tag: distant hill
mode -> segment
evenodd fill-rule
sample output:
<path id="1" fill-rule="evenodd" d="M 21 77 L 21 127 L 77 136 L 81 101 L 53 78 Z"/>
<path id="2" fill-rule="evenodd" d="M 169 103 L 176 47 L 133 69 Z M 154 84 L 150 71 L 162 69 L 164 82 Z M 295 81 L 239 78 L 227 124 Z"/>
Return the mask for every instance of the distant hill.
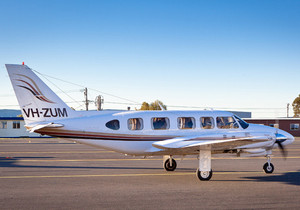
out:
<path id="1" fill-rule="evenodd" d="M 7 109 L 0 109 L 0 117 L 15 117 L 21 114 L 21 110 Z"/>

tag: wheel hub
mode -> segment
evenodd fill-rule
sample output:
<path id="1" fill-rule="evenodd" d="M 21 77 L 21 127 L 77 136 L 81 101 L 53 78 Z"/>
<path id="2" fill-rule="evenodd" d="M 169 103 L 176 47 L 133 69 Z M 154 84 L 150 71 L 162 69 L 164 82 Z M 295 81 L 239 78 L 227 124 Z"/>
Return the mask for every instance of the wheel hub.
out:
<path id="1" fill-rule="evenodd" d="M 200 172 L 202 177 L 205 178 L 206 178 L 210 175 L 209 171 L 202 171 Z"/>

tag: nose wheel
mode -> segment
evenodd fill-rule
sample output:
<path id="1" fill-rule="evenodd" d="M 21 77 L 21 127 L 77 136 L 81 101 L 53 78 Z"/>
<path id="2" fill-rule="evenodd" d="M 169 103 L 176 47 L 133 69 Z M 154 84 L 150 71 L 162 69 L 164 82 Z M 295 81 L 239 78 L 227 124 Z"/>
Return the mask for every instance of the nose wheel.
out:
<path id="1" fill-rule="evenodd" d="M 266 174 L 267 173 L 273 173 L 274 169 L 274 166 L 271 162 L 271 157 L 269 156 L 267 156 L 268 162 L 265 163 L 263 167 L 263 168 Z"/>
<path id="2" fill-rule="evenodd" d="M 272 163 L 268 163 L 268 162 L 264 164 L 263 168 L 266 174 L 267 173 L 272 173 L 274 170 L 274 165 Z"/>

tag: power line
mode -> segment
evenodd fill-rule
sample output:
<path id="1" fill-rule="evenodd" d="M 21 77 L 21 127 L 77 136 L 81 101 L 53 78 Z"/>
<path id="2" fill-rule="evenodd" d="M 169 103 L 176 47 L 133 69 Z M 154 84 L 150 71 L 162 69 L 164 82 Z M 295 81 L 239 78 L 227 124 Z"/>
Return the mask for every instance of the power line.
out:
<path id="1" fill-rule="evenodd" d="M 267 111 L 255 111 L 255 113 L 285 113 L 285 111 L 280 112 L 277 110 L 286 110 L 286 108 L 259 108 L 261 107 L 250 108 L 242 107 L 244 108 L 232 107 L 211 107 L 205 106 L 207 107 L 193 106 L 173 105 L 167 105 L 168 107 L 177 108 L 183 108 L 204 109 L 210 109 L 231 110 L 269 110 Z M 77 86 L 83 88 L 85 88 L 85 86 L 72 82 L 71 82 L 58 78 L 45 74 L 44 74 L 32 69 L 35 72 L 40 75 L 57 88 L 63 93 L 69 97 L 72 101 L 73 102 L 65 102 L 68 103 L 76 103 L 80 106 L 77 107 L 81 107 L 85 104 L 79 104 L 83 102 L 81 101 L 77 101 L 68 94 L 66 93 L 69 92 L 79 92 L 79 90 L 73 90 L 65 91 L 60 88 L 55 84 L 48 79 L 49 78 L 50 78 L 66 83 Z M 141 105 L 141 103 L 122 97 L 117 96 L 112 94 L 97 90 L 98 89 L 89 88 L 90 90 L 103 94 L 123 100 L 130 102 L 131 103 L 114 102 L 106 101 L 105 103 L 111 104 L 132 105 L 137 105 L 135 106 Z M 0 95 L 0 97 L 5 97 L 12 96 L 14 95 L 8 94 L 2 94 L 4 95 Z M 0 105 L 1 107 L 8 106 L 19 106 L 17 105 Z M 274 110 L 275 111 L 270 111 L 270 110 Z"/>
<path id="2" fill-rule="evenodd" d="M 0 107 L 16 107 L 20 108 L 19 105 L 0 105 Z"/>
<path id="3" fill-rule="evenodd" d="M 98 89 L 88 88 L 90 90 L 103 94 L 113 97 L 123 100 L 128 101 L 132 103 L 138 103 L 140 102 L 136 102 L 132 100 L 122 97 L 118 96 L 112 94 L 97 90 Z M 43 76 L 44 78 L 47 77 L 61 81 L 67 83 L 77 86 L 84 88 L 85 88 L 85 86 L 71 82 L 61 79 L 54 77 L 49 75 L 43 74 L 37 71 L 32 69 L 35 72 Z M 48 78 L 47 80 L 49 81 Z M 61 90 L 60 87 L 59 89 Z"/>
<path id="4" fill-rule="evenodd" d="M 66 95 L 74 101 L 77 101 L 75 99 L 70 96 L 70 95 L 65 92 L 55 84 L 52 82 L 42 74 L 37 71 L 36 71 L 32 69 L 34 71 L 39 74 L 53 85 L 56 87 Z"/>
<path id="5" fill-rule="evenodd" d="M 257 108 L 259 107 L 254 108 L 240 107 L 241 108 L 235 107 L 211 107 L 205 106 L 207 107 L 194 106 L 190 106 L 174 105 L 167 105 L 168 107 L 181 108 L 192 108 L 207 109 L 212 109 L 210 108 L 217 109 L 232 109 L 230 110 L 235 109 L 253 110 L 266 109 L 271 109 L 275 110 L 277 109 L 279 110 L 284 109 L 284 110 L 287 108 Z"/>
<path id="6" fill-rule="evenodd" d="M 43 77 L 47 77 L 57 80 L 67 83 L 77 86 L 84 88 L 84 87 L 85 86 L 81 85 L 71 82 L 61 79 L 55 77 L 45 74 L 38 72 L 37 70 L 31 69 L 32 70 L 38 74 L 42 75 Z"/>
<path id="7" fill-rule="evenodd" d="M 15 94 L 0 94 L 0 97 L 11 97 L 15 96 Z"/>
<path id="8" fill-rule="evenodd" d="M 236 109 L 241 110 L 286 110 L 286 108 L 252 108 L 234 107 L 207 107 L 193 106 L 189 106 L 171 105 L 166 105 L 169 107 L 186 108 L 190 108 L 207 109 L 219 109 L 224 110 L 224 109 L 228 110 L 228 109 L 232 110 Z M 105 103 L 112 104 L 129 105 L 134 105 L 138 106 L 139 105 L 143 105 L 140 103 L 126 103 L 110 101 L 105 101 Z M 83 103 L 83 101 L 79 101 L 73 100 L 75 101 L 66 101 L 66 103 Z M 0 105 L 1 106 L 19 106 L 17 105 Z M 90 102 L 94 102 L 93 100 L 89 100 Z M 80 104 L 80 106 L 83 106 L 85 104 Z M 272 112 L 274 111 L 270 111 L 268 112 Z M 281 111 L 284 112 L 285 114 L 285 111 Z"/>

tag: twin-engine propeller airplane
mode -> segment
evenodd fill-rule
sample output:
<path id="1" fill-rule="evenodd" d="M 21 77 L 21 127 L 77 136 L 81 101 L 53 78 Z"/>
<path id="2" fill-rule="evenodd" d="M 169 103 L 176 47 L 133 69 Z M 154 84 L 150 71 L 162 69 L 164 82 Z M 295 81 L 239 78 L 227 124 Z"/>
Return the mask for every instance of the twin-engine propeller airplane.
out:
<path id="1" fill-rule="evenodd" d="M 141 156 L 163 156 L 163 165 L 166 171 L 174 171 L 177 165 L 173 155 L 199 155 L 199 167 L 195 173 L 200 180 L 210 180 L 212 176 L 211 161 L 211 155 L 218 153 L 235 153 L 240 154 L 247 153 L 251 156 L 267 156 L 267 161 L 262 168 L 267 173 L 272 173 L 274 169 L 271 158 L 272 149 L 279 147 L 285 156 L 284 146 L 293 142 L 295 137 L 284 131 L 276 128 L 261 125 L 249 124 L 230 112 L 222 111 L 134 111 L 121 112 L 75 111 L 69 107 L 26 65 L 7 64 L 6 67 L 9 75 L 25 121 L 25 127 L 31 132 L 67 139 L 81 143 L 116 151 L 122 153 Z"/>

